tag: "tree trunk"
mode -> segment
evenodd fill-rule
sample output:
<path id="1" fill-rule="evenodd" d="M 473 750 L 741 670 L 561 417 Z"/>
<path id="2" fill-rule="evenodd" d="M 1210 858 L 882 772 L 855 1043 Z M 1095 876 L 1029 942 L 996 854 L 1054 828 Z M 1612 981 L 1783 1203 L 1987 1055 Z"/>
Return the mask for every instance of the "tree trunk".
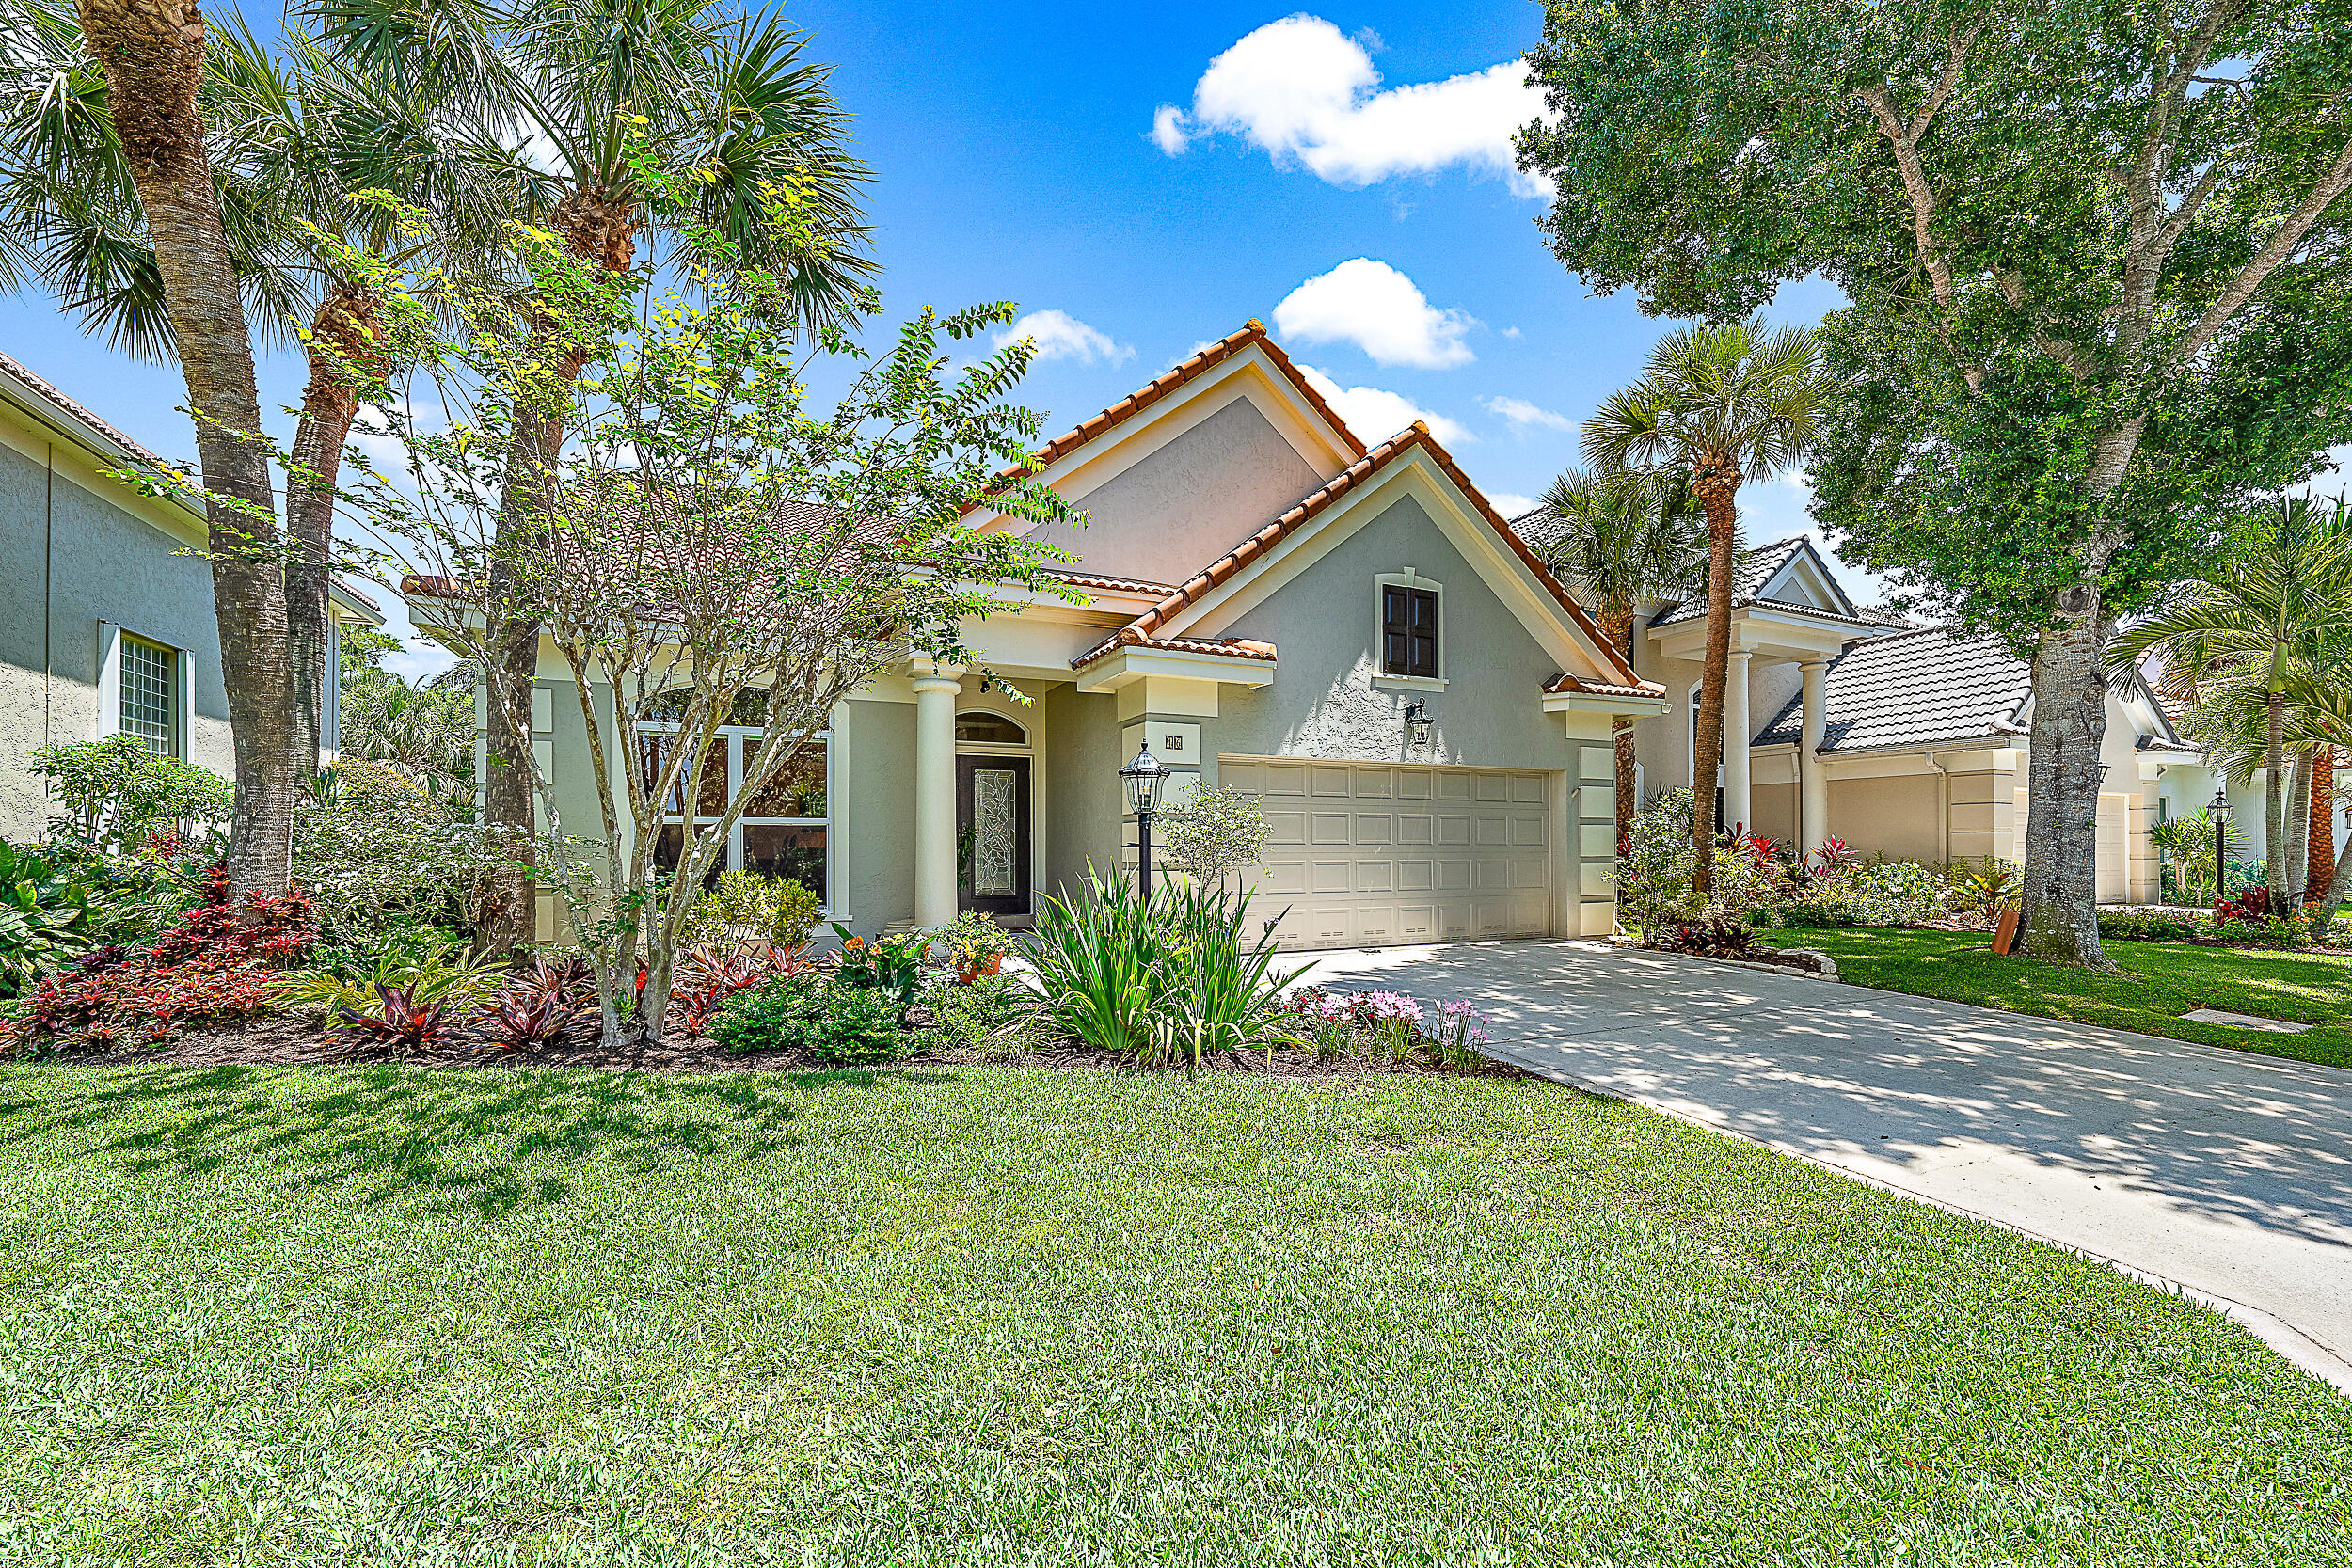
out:
<path id="1" fill-rule="evenodd" d="M 291 713 L 297 748 L 308 764 L 314 768 L 322 742 L 326 694 L 333 519 L 341 457 L 359 404 L 356 379 L 377 355 L 374 303 L 350 286 L 338 284 L 313 314 L 310 368 L 293 450 L 286 509 L 290 543 L 286 587 L 294 699 Z"/>
<path id="2" fill-rule="evenodd" d="M 1612 727 L 1614 756 L 1615 806 L 1617 832 L 1621 836 L 1629 830 L 1633 815 L 1638 809 L 1633 721 L 1621 715 L 1613 719 Z M 1631 606 L 1604 606 L 1599 616 L 1602 632 L 1613 647 L 1629 655 L 1632 615 Z"/>
<path id="3" fill-rule="evenodd" d="M 2352 893 L 2352 837 L 2348 837 L 2343 850 L 2335 859 L 2329 875 L 2328 890 L 2311 911 L 2312 924 L 2311 938 L 2312 942 L 2324 943 L 2328 941 L 2331 924 L 2347 893 Z"/>
<path id="4" fill-rule="evenodd" d="M 2317 748 L 2312 771 L 2308 806 L 2305 898 L 2314 900 L 2325 898 L 2330 891 L 2334 863 L 2334 781 L 2335 754 L 2332 747 Z"/>
<path id="5" fill-rule="evenodd" d="M 2096 911 L 2096 824 L 2106 688 L 2104 654 L 2113 630 L 2093 583 L 2085 582 L 2059 595 L 2058 623 L 2042 635 L 2032 664 L 2033 716 L 2029 738 L 2029 818 L 2023 874 L 2023 950 L 2038 958 L 2107 968 L 2099 942 Z"/>
<path id="6" fill-rule="evenodd" d="M 500 955 L 535 940 L 535 890 L 527 869 L 535 814 L 530 715 L 538 653 L 540 622 L 506 602 L 515 552 L 525 547 L 544 487 L 555 472 L 564 436 L 563 420 L 543 410 L 515 410 L 515 442 L 506 466 L 489 579 L 491 611 L 507 617 L 492 662 L 483 674 L 489 690 L 485 824 L 501 832 L 511 866 L 495 879 L 480 944 L 488 952 Z M 573 255 L 616 273 L 634 264 L 637 206 L 632 196 L 590 190 L 576 192 L 558 204 L 548 222 Z M 575 352 L 557 367 L 560 381 L 573 381 L 585 366 L 584 356 Z M 555 324 L 543 317 L 532 328 L 542 351 L 551 351 Z"/>
<path id="7" fill-rule="evenodd" d="M 2275 906 L 2282 902 L 2287 892 L 2285 817 L 2286 784 L 2283 748 L 2283 692 L 2273 689 L 2267 696 L 2265 797 L 2265 884 Z"/>
<path id="8" fill-rule="evenodd" d="M 2291 903 L 2298 902 L 2302 894 L 2308 845 L 2310 773 L 2312 755 L 2309 750 L 2296 753 L 2290 767 L 2284 806 L 2287 820 L 2286 852 L 2284 857 L 2285 898 Z"/>
<path id="9" fill-rule="evenodd" d="M 1693 888 L 1704 896 L 1711 891 L 1716 809 L 1716 775 L 1722 760 L 1723 737 L 1722 724 L 1728 656 L 1737 519 L 1735 499 L 1740 474 L 1735 463 L 1714 456 L 1694 466 L 1692 488 L 1707 517 L 1709 533 L 1708 612 L 1692 770 Z"/>
<path id="10" fill-rule="evenodd" d="M 282 894 L 291 875 L 292 808 L 305 770 L 297 768 L 287 604 L 267 449 L 257 437 L 262 426 L 249 330 L 225 236 L 197 101 L 206 58 L 204 21 L 196 0 L 76 0 L 87 42 L 108 83 L 107 104 L 141 201 L 196 425 L 201 479 L 206 490 L 246 503 L 251 513 L 215 499 L 207 508 L 215 608 L 235 755 L 236 796 L 227 864 L 231 895 Z"/>

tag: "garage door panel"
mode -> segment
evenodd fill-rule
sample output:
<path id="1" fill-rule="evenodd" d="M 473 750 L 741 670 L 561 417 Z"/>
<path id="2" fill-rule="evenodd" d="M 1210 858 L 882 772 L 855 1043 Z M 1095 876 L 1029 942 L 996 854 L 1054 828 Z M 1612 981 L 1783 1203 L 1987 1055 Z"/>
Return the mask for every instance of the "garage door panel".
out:
<path id="1" fill-rule="evenodd" d="M 1267 858 L 1251 883 L 1270 903 L 1263 915 L 1279 920 L 1276 936 L 1285 946 L 1375 945 L 1544 935 L 1551 928 L 1551 775 L 1513 770 L 1232 758 L 1220 760 L 1220 783 L 1263 800 L 1269 830 Z"/>

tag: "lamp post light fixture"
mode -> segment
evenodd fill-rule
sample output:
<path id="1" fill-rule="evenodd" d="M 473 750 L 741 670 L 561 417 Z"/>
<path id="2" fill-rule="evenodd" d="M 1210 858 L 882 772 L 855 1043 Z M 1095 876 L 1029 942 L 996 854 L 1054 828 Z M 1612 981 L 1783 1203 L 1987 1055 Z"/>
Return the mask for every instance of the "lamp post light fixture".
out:
<path id="1" fill-rule="evenodd" d="M 1152 862 L 1152 825 L 1169 769 L 1148 751 L 1148 746 L 1140 744 L 1135 758 L 1119 771 L 1125 787 L 1128 807 L 1136 815 L 1137 823 L 1138 889 L 1141 901 L 1148 905 L 1151 899 Z"/>
<path id="2" fill-rule="evenodd" d="M 2225 783 L 2217 784 L 2215 796 L 2210 803 L 2215 824 L 2216 880 L 2216 903 L 2219 903 L 2226 895 L 2226 847 L 2228 800 Z"/>
<path id="3" fill-rule="evenodd" d="M 1418 698 L 1407 704 L 1404 717 L 1410 733 L 1410 745 L 1425 744 L 1434 721 L 1429 715 L 1425 704 Z"/>

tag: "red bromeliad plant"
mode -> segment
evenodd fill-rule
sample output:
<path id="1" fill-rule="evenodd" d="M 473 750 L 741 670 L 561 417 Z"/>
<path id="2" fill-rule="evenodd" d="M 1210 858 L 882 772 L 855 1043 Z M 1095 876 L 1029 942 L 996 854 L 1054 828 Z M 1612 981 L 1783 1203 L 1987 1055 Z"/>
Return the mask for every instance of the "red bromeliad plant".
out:
<path id="1" fill-rule="evenodd" d="M 379 996 L 379 1007 L 365 1011 L 340 1005 L 328 1032 L 331 1040 L 346 1048 L 379 1047 L 405 1053 L 426 1052 L 454 1043 L 464 1027 L 458 1001 L 453 999 L 422 1000 L 414 989 L 378 984 L 373 988 Z"/>
<path id="2" fill-rule="evenodd" d="M 734 945 L 700 944 L 689 949 L 681 965 L 674 1002 L 688 1036 L 699 1038 L 726 1000 L 742 990 L 772 979 L 788 978 L 809 971 L 804 946 L 778 947 L 756 942 Z"/>

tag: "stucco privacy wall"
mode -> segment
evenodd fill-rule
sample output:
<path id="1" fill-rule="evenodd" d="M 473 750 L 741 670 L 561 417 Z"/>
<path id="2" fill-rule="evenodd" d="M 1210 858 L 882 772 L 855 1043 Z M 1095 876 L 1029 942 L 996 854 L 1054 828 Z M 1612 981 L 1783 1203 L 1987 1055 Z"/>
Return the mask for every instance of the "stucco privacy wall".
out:
<path id="1" fill-rule="evenodd" d="M 1321 477 L 1245 395 L 1236 399 L 1101 484 L 1070 499 L 1089 515 L 1085 528 L 1055 524 L 1034 531 L 1029 537 L 1073 551 L 1092 572 L 1160 582 L 1180 581 L 1320 485 Z"/>
<path id="2" fill-rule="evenodd" d="M 183 539 L 104 497 L 105 481 L 81 454 L 7 415 L 0 415 L 0 834 L 17 840 L 40 833 L 48 814 L 40 781 L 29 772 L 33 752 L 41 745 L 90 739 L 115 726 L 98 708 L 101 621 L 187 653 L 194 667 L 194 722 L 188 759 L 227 776 L 234 768 L 211 594 L 210 564 L 199 556 L 177 554 L 195 541 Z"/>

